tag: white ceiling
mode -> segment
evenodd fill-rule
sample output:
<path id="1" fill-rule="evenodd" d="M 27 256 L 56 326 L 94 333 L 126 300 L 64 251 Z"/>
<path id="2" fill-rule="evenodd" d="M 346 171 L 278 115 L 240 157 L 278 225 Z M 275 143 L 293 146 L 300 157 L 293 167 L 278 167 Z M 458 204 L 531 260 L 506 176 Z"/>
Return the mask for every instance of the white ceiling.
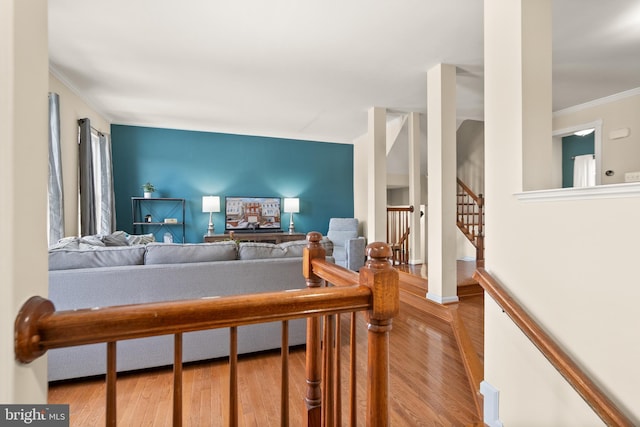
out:
<path id="1" fill-rule="evenodd" d="M 426 71 L 439 62 L 458 66 L 458 119 L 483 119 L 483 13 L 481 0 L 269 0 L 220 1 L 216 0 L 49 0 L 49 45 L 51 71 L 113 123 L 258 135 L 348 143 L 367 132 L 367 110 L 375 105 L 398 111 L 426 111 Z M 553 107 L 557 110 L 640 86 L 640 0 L 554 0 L 554 30 Z"/>

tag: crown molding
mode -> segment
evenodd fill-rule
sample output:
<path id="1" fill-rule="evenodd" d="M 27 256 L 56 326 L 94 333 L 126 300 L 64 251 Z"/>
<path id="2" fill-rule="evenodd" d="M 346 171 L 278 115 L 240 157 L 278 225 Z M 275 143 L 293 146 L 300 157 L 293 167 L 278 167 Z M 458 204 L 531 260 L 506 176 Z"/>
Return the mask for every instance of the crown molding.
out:
<path id="1" fill-rule="evenodd" d="M 49 65 L 49 72 L 61 82 L 65 86 L 90 108 L 100 115 L 109 123 L 111 124 L 113 121 L 112 117 L 108 114 L 104 112 L 101 108 L 97 107 L 95 103 L 91 100 L 84 96 L 82 92 L 61 72 L 57 68 L 50 64 Z"/>
<path id="2" fill-rule="evenodd" d="M 590 101 L 553 112 L 553 117 L 563 116 L 564 115 L 576 113 L 587 109 L 621 100 L 630 97 L 640 95 L 640 87 L 632 89 L 608 96 Z"/>

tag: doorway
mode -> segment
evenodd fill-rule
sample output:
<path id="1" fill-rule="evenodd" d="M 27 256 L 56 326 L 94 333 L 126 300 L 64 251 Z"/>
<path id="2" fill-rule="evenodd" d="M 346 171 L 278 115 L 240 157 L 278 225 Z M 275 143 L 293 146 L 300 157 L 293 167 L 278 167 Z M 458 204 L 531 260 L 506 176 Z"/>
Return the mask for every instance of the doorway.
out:
<path id="1" fill-rule="evenodd" d="M 589 129 L 595 129 L 589 136 L 592 141 L 593 147 L 591 152 L 586 151 L 585 153 L 593 154 L 595 158 L 595 185 L 601 185 L 601 180 L 602 160 L 601 156 L 602 150 L 602 120 L 599 120 L 581 124 L 553 131 L 552 138 L 552 166 L 551 173 L 552 183 L 550 188 L 565 188 L 572 187 L 573 183 L 573 177 L 570 186 L 565 181 L 565 174 L 569 173 L 573 176 L 573 157 L 581 155 L 577 153 L 568 155 L 571 165 L 569 168 L 565 163 L 563 144 L 563 138 L 572 136 L 577 132 Z"/>
<path id="2" fill-rule="evenodd" d="M 594 136 L 594 132 L 582 135 L 576 132 L 574 134 L 562 137 L 562 188 L 574 187 L 574 167 L 576 164 L 576 157 L 584 155 L 591 155 L 595 157 Z"/>

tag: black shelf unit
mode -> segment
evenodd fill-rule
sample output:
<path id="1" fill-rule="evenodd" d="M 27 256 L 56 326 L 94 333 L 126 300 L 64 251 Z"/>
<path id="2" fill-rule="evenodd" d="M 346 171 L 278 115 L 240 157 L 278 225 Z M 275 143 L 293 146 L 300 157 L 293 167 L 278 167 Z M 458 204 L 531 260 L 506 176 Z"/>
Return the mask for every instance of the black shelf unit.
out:
<path id="1" fill-rule="evenodd" d="M 156 237 L 156 241 L 163 241 L 163 232 L 169 232 L 172 236 L 173 242 L 185 242 L 185 212 L 186 204 L 184 198 L 155 198 L 131 197 L 133 234 L 138 234 L 153 233 Z M 164 218 L 169 218 L 176 217 L 178 223 L 168 223 L 164 222 Z M 150 215 L 151 221 L 146 221 L 145 217 Z M 162 218 L 161 222 L 153 220 Z"/>

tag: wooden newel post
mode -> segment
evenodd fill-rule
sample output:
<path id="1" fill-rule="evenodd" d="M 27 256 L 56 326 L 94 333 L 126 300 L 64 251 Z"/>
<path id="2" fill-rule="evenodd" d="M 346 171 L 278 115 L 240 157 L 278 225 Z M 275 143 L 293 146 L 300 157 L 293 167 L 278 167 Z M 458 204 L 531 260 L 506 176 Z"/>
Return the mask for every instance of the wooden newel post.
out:
<path id="1" fill-rule="evenodd" d="M 307 319 L 306 364 L 306 378 L 307 386 L 305 396 L 306 416 L 304 425 L 310 427 L 321 427 L 321 421 L 322 404 L 321 381 L 321 350 L 320 317 L 316 316 Z M 311 232 L 307 234 L 307 246 L 303 252 L 303 274 L 308 288 L 324 287 L 324 281 L 313 273 L 312 259 L 325 259 L 325 249 L 319 244 L 323 236 L 317 232 Z"/>
<path id="2" fill-rule="evenodd" d="M 368 259 L 364 267 L 360 269 L 360 284 L 367 286 L 372 290 L 373 308 L 367 312 L 368 330 L 368 374 L 367 397 L 367 426 L 389 426 L 389 333 L 392 328 L 392 320 L 399 312 L 399 274 L 392 266 L 389 260 L 392 254 L 391 249 L 386 243 L 375 242 L 368 245 L 366 250 Z"/>
<path id="3" fill-rule="evenodd" d="M 45 318 L 55 312 L 55 307 L 51 301 L 35 295 L 25 302 L 21 308 L 16 318 L 14 326 L 14 347 L 15 359 L 22 363 L 29 363 L 41 356 L 45 353 L 47 349 L 43 349 L 40 345 L 39 323 L 41 319 Z"/>

